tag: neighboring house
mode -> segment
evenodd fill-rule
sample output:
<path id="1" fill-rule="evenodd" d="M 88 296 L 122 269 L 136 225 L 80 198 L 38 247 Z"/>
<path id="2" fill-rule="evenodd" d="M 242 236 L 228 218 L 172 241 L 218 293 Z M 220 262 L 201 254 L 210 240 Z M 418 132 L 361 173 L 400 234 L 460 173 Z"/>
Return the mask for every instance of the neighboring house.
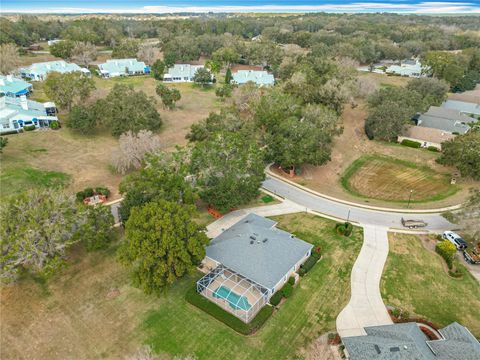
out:
<path id="1" fill-rule="evenodd" d="M 400 143 L 404 140 L 411 140 L 416 141 L 421 143 L 423 148 L 434 147 L 441 151 L 442 147 L 441 144 L 445 141 L 451 140 L 456 137 L 452 133 L 437 129 L 417 126 L 408 125 L 404 130 L 401 136 L 398 137 L 398 142 Z"/>
<path id="2" fill-rule="evenodd" d="M 62 60 L 57 61 L 44 62 L 40 63 L 35 63 L 27 67 L 20 68 L 20 73 L 23 78 L 27 78 L 36 81 L 45 80 L 49 72 L 54 72 L 65 73 L 76 72 L 80 72 L 88 76 L 90 75 L 90 71 L 88 69 L 80 67 L 79 65 L 72 63 L 68 63 Z"/>
<path id="3" fill-rule="evenodd" d="M 476 120 L 468 116 L 459 113 L 459 111 L 435 106 L 431 106 L 427 112 L 419 115 L 414 118 L 417 126 L 438 129 L 453 134 L 466 134 L 470 129 L 469 124 L 476 122 Z"/>
<path id="4" fill-rule="evenodd" d="M 289 233 L 275 227 L 275 221 L 251 213 L 247 216 L 213 239 L 206 249 L 206 256 L 202 263 L 204 268 L 210 272 L 197 282 L 197 291 L 208 299 L 236 316 L 245 322 L 249 322 L 268 301 L 273 294 L 281 288 L 309 257 L 313 246 Z"/>
<path id="5" fill-rule="evenodd" d="M 476 338 L 472 335 L 468 329 L 455 322 L 443 328 L 438 331 L 442 338 L 438 340 L 429 340 L 415 322 L 409 323 L 400 323 L 389 325 L 366 327 L 367 336 L 362 336 L 346 337 L 342 338 L 347 359 L 354 360 L 375 360 L 379 359 L 386 360 L 396 359 L 401 360 L 480 360 L 480 344 Z"/>
<path id="6" fill-rule="evenodd" d="M 32 85 L 22 79 L 17 78 L 10 75 L 5 76 L 0 74 L 0 95 L 4 95 L 8 96 L 17 97 L 23 95 L 28 95 L 32 90 Z"/>
<path id="7" fill-rule="evenodd" d="M 480 105 L 479 103 L 475 103 L 455 100 L 447 100 L 440 106 L 446 109 L 456 110 L 457 111 L 464 115 L 471 116 L 469 115 L 474 115 L 478 117 L 480 116 Z"/>
<path id="8" fill-rule="evenodd" d="M 167 73 L 165 73 L 163 77 L 163 81 L 174 82 L 193 82 L 194 76 L 198 69 L 204 68 L 203 65 L 179 64 L 175 64 L 174 66 L 169 68 Z"/>
<path id="9" fill-rule="evenodd" d="M 50 46 L 62 41 L 64 40 L 58 39 L 51 39 L 53 40 L 48 40 L 47 42 L 48 46 Z"/>
<path id="10" fill-rule="evenodd" d="M 244 84 L 248 82 L 253 82 L 259 86 L 273 86 L 275 82 L 273 75 L 264 70 L 239 70 L 233 73 L 233 83 L 240 85 Z"/>
<path id="11" fill-rule="evenodd" d="M 12 133 L 21 131 L 24 126 L 29 126 L 33 125 L 37 128 L 48 128 L 52 121 L 58 121 L 55 104 L 50 102 L 42 104 L 34 101 L 28 100 L 24 94 L 18 98 L 3 96 L 0 97 L 0 133 Z"/>
<path id="12" fill-rule="evenodd" d="M 422 65 L 420 61 L 414 59 L 408 60 L 403 61 L 398 65 L 391 65 L 386 68 L 385 73 L 411 77 L 424 77 L 427 75 L 421 70 L 425 70 Z"/>
<path id="13" fill-rule="evenodd" d="M 150 67 L 143 62 L 139 61 L 136 59 L 111 59 L 103 63 L 98 65 L 101 76 L 106 78 L 122 76 L 127 76 L 149 74 L 150 72 Z"/>

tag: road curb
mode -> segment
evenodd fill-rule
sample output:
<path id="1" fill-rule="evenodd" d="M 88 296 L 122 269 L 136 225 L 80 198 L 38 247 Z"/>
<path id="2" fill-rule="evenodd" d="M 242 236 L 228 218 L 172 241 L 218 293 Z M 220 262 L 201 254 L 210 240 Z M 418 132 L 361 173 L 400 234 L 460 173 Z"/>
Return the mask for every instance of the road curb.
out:
<path id="1" fill-rule="evenodd" d="M 325 199 L 346 205 L 371 210 L 384 212 L 397 213 L 425 214 L 432 214 L 455 210 L 462 208 L 462 204 L 452 206 L 443 208 L 431 209 L 422 209 L 418 210 L 410 209 L 399 209 L 379 207 L 366 205 L 352 202 L 340 199 L 323 194 L 318 192 L 296 183 L 281 176 L 277 174 L 270 170 L 271 164 L 266 167 L 265 172 L 268 176 L 284 182 L 296 187 L 304 191 Z"/>

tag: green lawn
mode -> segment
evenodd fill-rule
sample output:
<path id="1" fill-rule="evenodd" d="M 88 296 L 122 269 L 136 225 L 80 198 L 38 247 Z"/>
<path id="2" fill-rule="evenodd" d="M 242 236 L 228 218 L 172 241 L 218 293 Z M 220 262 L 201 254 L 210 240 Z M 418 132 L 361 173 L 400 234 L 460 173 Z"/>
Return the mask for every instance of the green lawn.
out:
<path id="1" fill-rule="evenodd" d="M 444 326 L 456 321 L 468 327 L 475 336 L 480 337 L 480 285 L 465 269 L 465 275 L 459 279 L 451 278 L 445 271 L 441 258 L 424 247 L 419 238 L 413 235 L 395 234 L 390 234 L 390 252 L 384 272 L 381 285 L 381 291 L 386 304 L 396 306 L 407 310 L 412 314 L 416 314 L 442 326 Z"/>
<path id="2" fill-rule="evenodd" d="M 325 332 L 335 329 L 335 318 L 348 301 L 350 286 L 350 272 L 362 243 L 362 232 L 356 228 L 351 238 L 344 238 L 333 233 L 334 222 L 310 215 L 298 214 L 274 218 L 279 222 L 279 227 L 292 232 L 299 237 L 321 247 L 324 255 L 319 263 L 302 280 L 291 298 L 287 299 L 278 312 L 273 315 L 259 332 L 249 337 L 241 336 L 209 315 L 182 300 L 189 288 L 194 285 L 194 279 L 181 281 L 168 295 L 163 298 L 157 309 L 149 312 L 140 328 L 145 334 L 147 343 L 158 353 L 179 354 L 194 354 L 200 359 L 219 359 L 227 357 L 231 359 L 278 359 L 293 358 L 314 339 Z"/>

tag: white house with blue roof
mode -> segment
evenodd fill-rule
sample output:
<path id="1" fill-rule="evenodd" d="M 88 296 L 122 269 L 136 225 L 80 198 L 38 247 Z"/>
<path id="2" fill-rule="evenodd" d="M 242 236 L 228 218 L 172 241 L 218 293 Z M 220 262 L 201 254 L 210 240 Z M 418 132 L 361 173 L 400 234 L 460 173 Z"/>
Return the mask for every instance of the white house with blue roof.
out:
<path id="1" fill-rule="evenodd" d="M 63 60 L 56 61 L 45 62 L 39 63 L 35 63 L 27 67 L 20 68 L 20 73 L 23 78 L 27 78 L 36 81 L 41 81 L 46 79 L 47 75 L 51 72 L 67 73 L 74 72 L 80 72 L 88 76 L 90 75 L 90 71 L 88 69 L 80 67 L 80 66 L 74 63 L 68 63 Z"/>
<path id="2" fill-rule="evenodd" d="M 13 133 L 22 131 L 24 127 L 33 125 L 37 128 L 48 128 L 53 121 L 58 121 L 55 104 L 51 102 L 43 103 L 27 100 L 26 96 L 24 95 L 18 97 L 0 96 L 0 133 Z"/>
<path id="3" fill-rule="evenodd" d="M 248 82 L 253 82 L 259 86 L 273 86 L 275 82 L 274 76 L 266 71 L 264 70 L 237 70 L 233 75 L 233 82 L 238 85 L 244 84 Z"/>
<path id="4" fill-rule="evenodd" d="M 150 67 L 143 62 L 136 59 L 111 59 L 103 63 L 98 65 L 101 76 L 106 78 L 122 76 L 142 75 L 150 73 Z"/>
<path id="5" fill-rule="evenodd" d="M 23 95 L 28 95 L 32 90 L 32 85 L 22 79 L 17 78 L 11 75 L 0 75 L 0 95 L 16 97 Z"/>
<path id="6" fill-rule="evenodd" d="M 174 66 L 170 67 L 163 77 L 163 81 L 174 82 L 193 82 L 195 74 L 199 69 L 204 68 L 204 65 L 179 64 L 174 64 Z"/>

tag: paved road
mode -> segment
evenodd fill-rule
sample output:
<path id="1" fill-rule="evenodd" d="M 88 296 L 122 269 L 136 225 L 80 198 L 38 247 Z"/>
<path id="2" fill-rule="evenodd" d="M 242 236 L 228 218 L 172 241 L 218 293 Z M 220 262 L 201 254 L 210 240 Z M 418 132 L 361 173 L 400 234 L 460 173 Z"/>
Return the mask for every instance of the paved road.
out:
<path id="1" fill-rule="evenodd" d="M 407 214 L 388 212 L 384 212 L 357 207 L 335 202 L 331 200 L 317 196 L 280 180 L 268 176 L 262 186 L 267 190 L 290 200 L 300 205 L 315 211 L 341 219 L 347 219 L 350 210 L 349 219 L 360 224 L 371 225 L 375 225 L 388 228 L 402 228 L 401 221 L 402 217 L 407 218 L 422 219 L 428 223 L 427 229 L 433 231 L 439 232 L 450 229 L 455 228 L 455 225 L 450 223 L 439 214 Z"/>
<path id="2" fill-rule="evenodd" d="M 345 308 L 339 314 L 336 321 L 337 332 L 342 337 L 367 335 L 363 327 L 392 324 L 392 321 L 383 302 L 380 291 L 380 282 L 385 262 L 388 256 L 389 248 L 387 232 L 388 228 L 369 225 L 364 227 L 364 241 L 358 257 L 352 269 L 351 278 L 351 297 L 349 302 Z"/>

